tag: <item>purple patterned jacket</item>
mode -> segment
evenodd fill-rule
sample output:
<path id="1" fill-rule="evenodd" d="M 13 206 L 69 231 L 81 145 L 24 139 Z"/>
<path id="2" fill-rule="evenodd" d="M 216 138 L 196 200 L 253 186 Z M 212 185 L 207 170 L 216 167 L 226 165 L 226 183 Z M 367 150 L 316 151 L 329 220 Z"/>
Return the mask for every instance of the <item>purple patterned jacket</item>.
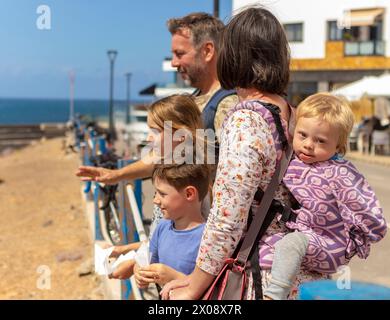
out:
<path id="1" fill-rule="evenodd" d="M 330 160 L 307 165 L 294 156 L 288 168 L 283 181 L 292 194 L 302 207 L 294 212 L 298 214 L 296 222 L 288 222 L 287 226 L 292 229 L 301 231 L 309 236 L 309 244 L 303 265 L 312 270 L 324 273 L 334 273 L 339 266 L 347 264 L 353 255 L 357 254 L 361 258 L 368 258 L 371 244 L 382 239 L 386 233 L 387 226 L 377 197 L 365 179 L 349 161 L 343 159 L 339 160 Z"/>

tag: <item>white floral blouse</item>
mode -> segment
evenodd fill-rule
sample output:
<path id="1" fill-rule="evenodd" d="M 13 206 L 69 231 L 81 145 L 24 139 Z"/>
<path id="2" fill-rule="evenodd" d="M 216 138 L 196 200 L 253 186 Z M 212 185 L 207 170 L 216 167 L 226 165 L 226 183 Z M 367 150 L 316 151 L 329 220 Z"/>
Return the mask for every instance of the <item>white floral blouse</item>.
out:
<path id="1" fill-rule="evenodd" d="M 203 235 L 197 260 L 197 267 L 213 275 L 217 275 L 223 266 L 225 259 L 231 257 L 239 241 L 246 230 L 249 209 L 252 205 L 253 211 L 257 204 L 253 199 L 258 188 L 264 190 L 269 183 L 274 172 L 276 163 L 280 156 L 282 150 L 274 142 L 277 137 L 277 131 L 270 112 L 263 107 L 259 101 L 246 101 L 237 105 L 231 112 L 225 121 L 221 137 L 219 161 L 216 178 L 213 189 L 213 203 Z M 259 244 L 260 258 L 259 262 L 262 270 L 262 283 L 264 288 L 269 280 L 269 273 L 272 263 L 274 244 L 284 236 L 288 231 L 284 224 L 279 222 L 280 217 L 278 215 L 271 224 Z M 285 203 L 289 201 L 287 189 L 282 185 L 277 190 L 275 197 Z M 323 277 L 318 274 L 310 274 L 304 271 L 298 276 L 297 283 L 301 283 L 305 277 L 309 280 Z M 247 297 L 253 299 L 252 281 L 250 281 Z M 295 297 L 296 286 L 290 296 Z M 287 124 L 282 120 L 285 131 Z"/>

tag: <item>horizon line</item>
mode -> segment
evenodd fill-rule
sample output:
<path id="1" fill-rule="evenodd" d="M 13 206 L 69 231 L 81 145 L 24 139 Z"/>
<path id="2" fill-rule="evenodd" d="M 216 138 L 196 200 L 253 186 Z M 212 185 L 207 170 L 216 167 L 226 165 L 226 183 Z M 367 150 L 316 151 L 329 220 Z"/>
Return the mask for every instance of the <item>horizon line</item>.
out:
<path id="1" fill-rule="evenodd" d="M 8 99 L 13 100 L 11 99 L 28 100 L 65 100 L 70 101 L 70 99 L 69 98 L 59 97 L 12 97 L 0 96 L 0 100 L 3 99 Z M 81 97 L 79 98 L 74 98 L 74 101 L 79 100 L 86 100 L 105 101 L 109 101 L 109 98 L 93 98 Z M 151 98 L 139 99 L 140 98 L 134 99 L 130 98 L 130 102 L 133 101 L 140 102 L 152 100 L 154 99 L 152 96 Z M 115 101 L 120 102 L 126 102 L 126 99 L 113 99 L 115 103 Z"/>

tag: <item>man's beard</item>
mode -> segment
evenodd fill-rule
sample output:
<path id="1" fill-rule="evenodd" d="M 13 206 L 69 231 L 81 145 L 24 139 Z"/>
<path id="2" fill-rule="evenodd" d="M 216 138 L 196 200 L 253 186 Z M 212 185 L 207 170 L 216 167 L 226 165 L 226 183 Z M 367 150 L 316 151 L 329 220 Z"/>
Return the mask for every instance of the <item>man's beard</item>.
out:
<path id="1" fill-rule="evenodd" d="M 197 66 L 196 66 L 188 70 L 188 68 L 186 74 L 185 72 L 186 77 L 184 80 L 186 83 L 196 88 L 198 88 L 199 84 L 201 83 L 204 76 L 204 69 L 201 68 Z"/>
<path id="2" fill-rule="evenodd" d="M 201 63 L 197 61 L 197 63 L 192 66 L 191 67 L 184 70 L 184 78 L 182 74 L 181 73 L 182 78 L 186 84 L 196 88 L 199 88 L 199 84 L 202 83 L 206 73 L 206 68 L 200 64 Z M 178 71 L 183 71 L 183 70 L 179 68 Z"/>

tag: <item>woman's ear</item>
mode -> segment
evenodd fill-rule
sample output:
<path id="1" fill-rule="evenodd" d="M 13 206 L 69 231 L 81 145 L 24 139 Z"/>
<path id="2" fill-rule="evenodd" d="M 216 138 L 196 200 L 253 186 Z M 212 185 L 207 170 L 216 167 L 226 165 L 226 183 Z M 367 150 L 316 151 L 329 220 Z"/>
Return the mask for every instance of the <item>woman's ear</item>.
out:
<path id="1" fill-rule="evenodd" d="M 187 200 L 189 201 L 193 201 L 198 200 L 198 193 L 197 189 L 193 186 L 187 186 L 185 189 L 185 195 Z"/>

